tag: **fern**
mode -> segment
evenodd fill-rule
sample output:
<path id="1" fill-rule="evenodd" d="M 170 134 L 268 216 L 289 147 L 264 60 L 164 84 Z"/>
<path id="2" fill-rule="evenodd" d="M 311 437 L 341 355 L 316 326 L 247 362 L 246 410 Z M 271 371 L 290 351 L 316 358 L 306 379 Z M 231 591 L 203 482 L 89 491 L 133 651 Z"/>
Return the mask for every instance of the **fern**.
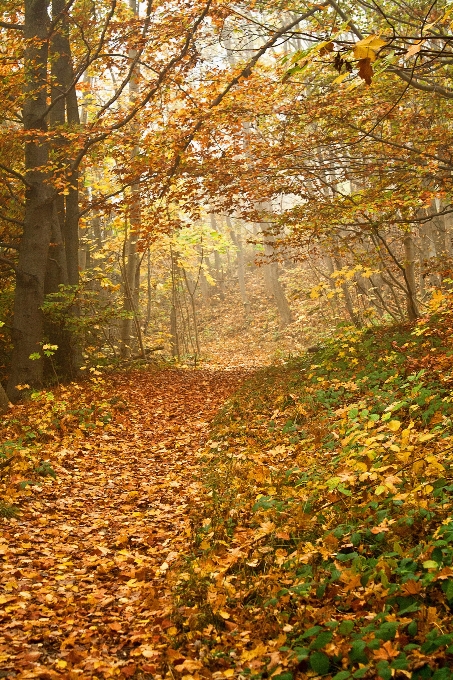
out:
<path id="1" fill-rule="evenodd" d="M 8 504 L 7 504 L 2 501 L 0 501 L 0 517 L 9 518 L 15 517 L 17 516 L 19 512 L 19 508 L 15 506 Z"/>

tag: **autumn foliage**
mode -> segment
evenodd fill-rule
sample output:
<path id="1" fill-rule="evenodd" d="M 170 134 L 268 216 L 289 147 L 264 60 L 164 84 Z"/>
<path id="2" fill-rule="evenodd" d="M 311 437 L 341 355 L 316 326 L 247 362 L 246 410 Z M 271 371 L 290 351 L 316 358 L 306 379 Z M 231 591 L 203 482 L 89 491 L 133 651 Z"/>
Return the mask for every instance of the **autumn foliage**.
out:
<path id="1" fill-rule="evenodd" d="M 0 448 L 0 678 L 123 678 L 171 680 L 433 679 L 453 679 L 453 494 L 452 465 L 453 247 L 452 6 L 447 0 L 404 2 L 292 1 L 152 0 L 4 0 L 0 8 L 0 409 L 3 424 Z"/>

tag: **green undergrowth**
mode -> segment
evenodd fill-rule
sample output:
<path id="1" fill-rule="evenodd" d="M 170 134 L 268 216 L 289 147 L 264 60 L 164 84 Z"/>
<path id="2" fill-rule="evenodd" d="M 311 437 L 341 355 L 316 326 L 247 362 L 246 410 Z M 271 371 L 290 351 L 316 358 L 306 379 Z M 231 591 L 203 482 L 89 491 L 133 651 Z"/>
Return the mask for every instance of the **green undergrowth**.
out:
<path id="1" fill-rule="evenodd" d="M 200 453 L 204 465 L 206 492 L 202 511 L 194 516 L 196 550 L 175 583 L 177 598 L 175 647 L 196 649 L 202 663 L 217 677 L 273 678 L 287 680 L 298 677 L 355 678 L 432 678 L 436 680 L 453 677 L 453 430 L 453 315 L 447 307 L 413 325 L 360 331 L 348 327 L 315 352 L 254 374 L 218 416 L 208 447 Z"/>

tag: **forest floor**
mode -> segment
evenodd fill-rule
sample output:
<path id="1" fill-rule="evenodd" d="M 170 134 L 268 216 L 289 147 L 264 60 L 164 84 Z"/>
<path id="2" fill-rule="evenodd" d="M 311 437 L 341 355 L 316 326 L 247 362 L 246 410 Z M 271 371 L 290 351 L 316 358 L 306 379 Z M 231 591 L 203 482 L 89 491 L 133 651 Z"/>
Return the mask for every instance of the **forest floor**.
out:
<path id="1" fill-rule="evenodd" d="M 445 299 L 415 324 L 364 329 L 344 328 L 315 350 L 262 369 L 149 369 L 102 375 L 95 372 L 84 382 L 34 394 L 7 417 L 0 461 L 0 492 L 2 580 L 0 587 L 0 678 L 118 678 L 182 680 L 301 680 L 309 677 L 333 680 L 410 678 L 414 680 L 453 680 L 453 300 Z"/>
<path id="2" fill-rule="evenodd" d="M 262 269 L 249 267 L 246 272 L 246 285 L 250 307 L 249 313 L 244 308 L 237 284 L 230 284 L 226 289 L 224 299 L 217 295 L 213 295 L 209 305 L 203 305 L 198 311 L 200 340 L 205 363 L 217 368 L 236 366 L 259 368 L 301 354 L 308 347 L 315 345 L 326 333 L 326 328 L 334 328 L 339 321 L 334 315 L 330 306 L 311 299 L 309 285 L 300 291 L 301 283 L 296 270 L 285 271 L 280 278 L 291 304 L 294 320 L 282 329 L 275 301 L 265 292 Z"/>
<path id="3" fill-rule="evenodd" d="M 93 418 L 89 408 L 68 409 L 74 389 L 57 393 L 57 401 L 43 402 L 41 414 L 33 403 L 13 408 L 14 420 L 9 426 L 11 439 L 20 421 L 41 440 L 40 456 L 50 460 L 56 479 L 47 474 L 38 485 L 30 485 L 22 492 L 20 516 L 1 520 L 0 555 L 4 560 L 0 591 L 0 677 L 85 678 L 135 675 L 137 667 L 150 678 L 161 665 L 173 631 L 171 594 L 166 579 L 166 571 L 183 554 L 191 554 L 191 528 L 188 508 L 200 502 L 200 462 L 196 454 L 206 439 L 210 421 L 219 407 L 244 378 L 245 372 L 168 370 L 151 372 L 138 371 L 114 376 L 96 390 L 85 384 L 83 402 L 99 404 L 99 390 L 113 397 L 114 407 L 101 403 Z M 58 419 L 57 437 L 46 413 Z M 9 484 L 26 475 L 17 468 Z"/>

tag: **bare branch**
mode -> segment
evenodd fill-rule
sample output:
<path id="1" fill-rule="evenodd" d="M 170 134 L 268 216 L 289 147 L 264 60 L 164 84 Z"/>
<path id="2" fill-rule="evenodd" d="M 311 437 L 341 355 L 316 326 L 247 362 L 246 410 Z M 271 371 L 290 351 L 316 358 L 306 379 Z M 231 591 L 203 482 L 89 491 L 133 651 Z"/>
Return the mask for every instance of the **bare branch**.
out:
<path id="1" fill-rule="evenodd" d="M 19 246 L 15 244 L 3 242 L 0 241 L 0 246 L 1 248 L 10 249 L 19 250 Z"/>
<path id="2" fill-rule="evenodd" d="M 0 27 L 13 30 L 18 30 L 23 31 L 24 29 L 24 25 L 20 24 L 15 24 L 7 22 L 0 21 Z"/>
<path id="3" fill-rule="evenodd" d="M 12 224 L 15 224 L 22 227 L 24 226 L 24 223 L 22 221 L 12 218 L 8 217 L 1 212 L 0 213 L 0 219 L 1 219 Z"/>
<path id="4" fill-rule="evenodd" d="M 6 264 L 7 265 L 17 274 L 19 274 L 19 271 L 15 264 L 9 259 L 2 256 L 0 256 L 0 263 Z"/>

